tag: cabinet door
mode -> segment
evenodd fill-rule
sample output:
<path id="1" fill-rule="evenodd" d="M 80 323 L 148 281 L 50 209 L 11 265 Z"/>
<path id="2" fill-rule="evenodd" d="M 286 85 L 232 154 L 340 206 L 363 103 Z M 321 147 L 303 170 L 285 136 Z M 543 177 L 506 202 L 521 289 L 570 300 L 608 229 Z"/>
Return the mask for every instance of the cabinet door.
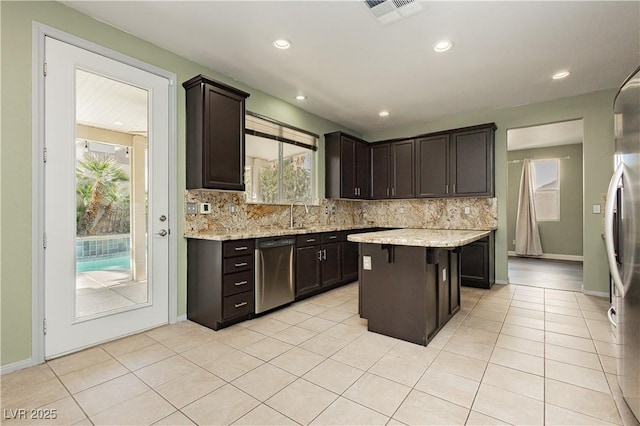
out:
<path id="1" fill-rule="evenodd" d="M 453 195 L 462 196 L 492 196 L 494 191 L 493 184 L 493 129 L 482 129 L 463 132 L 453 133 L 450 146 L 450 182 L 453 187 Z"/>
<path id="2" fill-rule="evenodd" d="M 359 258 L 358 243 L 353 242 L 345 241 L 342 246 L 342 265 L 343 281 L 348 282 L 354 281 L 358 279 Z"/>
<path id="3" fill-rule="evenodd" d="M 322 278 L 322 285 L 325 286 L 334 284 L 340 282 L 342 278 L 342 272 L 341 263 L 342 259 L 341 252 L 342 243 L 335 243 L 323 244 L 321 248 L 322 250 L 321 272 Z"/>
<path id="4" fill-rule="evenodd" d="M 414 140 L 392 143 L 391 146 L 391 173 L 392 179 L 391 194 L 392 198 L 414 198 Z"/>
<path id="5" fill-rule="evenodd" d="M 320 257 L 321 255 L 320 246 L 309 246 L 296 249 L 296 295 L 302 294 L 320 287 L 321 283 L 320 276 Z"/>
<path id="6" fill-rule="evenodd" d="M 482 287 L 486 284 L 487 289 L 489 286 L 489 241 L 485 239 L 468 244 L 463 247 L 460 256 L 461 268 L 461 284 L 466 285 L 470 285 L 476 287 Z"/>
<path id="7" fill-rule="evenodd" d="M 416 140 L 415 144 L 416 154 L 416 170 L 415 193 L 417 197 L 432 197 L 448 195 L 448 174 L 449 152 L 449 135 L 441 135 L 439 136 L 429 137 Z"/>
<path id="8" fill-rule="evenodd" d="M 381 199 L 390 197 L 389 175 L 389 152 L 390 146 L 386 144 L 381 145 L 375 145 L 371 147 L 371 197 L 374 199 Z"/>
<path id="9" fill-rule="evenodd" d="M 363 142 L 357 142 L 355 146 L 356 154 L 355 170 L 356 174 L 355 181 L 356 179 L 357 198 L 364 199 L 369 198 L 371 189 L 370 182 L 370 149 L 368 144 Z"/>
<path id="10" fill-rule="evenodd" d="M 340 193 L 342 198 L 357 198 L 356 183 L 356 141 L 344 136 L 341 138 L 340 153 Z"/>
<path id="11" fill-rule="evenodd" d="M 204 88 L 204 120 L 203 161 L 203 187 L 208 188 L 244 190 L 244 169 L 245 157 L 244 150 L 245 146 L 244 133 L 244 99 L 205 83 Z"/>

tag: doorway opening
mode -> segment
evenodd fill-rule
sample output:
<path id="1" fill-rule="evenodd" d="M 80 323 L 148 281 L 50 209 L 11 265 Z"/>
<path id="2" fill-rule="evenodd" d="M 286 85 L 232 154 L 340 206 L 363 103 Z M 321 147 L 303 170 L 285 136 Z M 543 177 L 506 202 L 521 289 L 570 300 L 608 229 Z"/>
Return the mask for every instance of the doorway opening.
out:
<path id="1" fill-rule="evenodd" d="M 508 184 L 507 208 L 508 240 L 508 274 L 510 283 L 561 290 L 582 291 L 583 287 L 583 131 L 582 119 L 507 130 Z"/>

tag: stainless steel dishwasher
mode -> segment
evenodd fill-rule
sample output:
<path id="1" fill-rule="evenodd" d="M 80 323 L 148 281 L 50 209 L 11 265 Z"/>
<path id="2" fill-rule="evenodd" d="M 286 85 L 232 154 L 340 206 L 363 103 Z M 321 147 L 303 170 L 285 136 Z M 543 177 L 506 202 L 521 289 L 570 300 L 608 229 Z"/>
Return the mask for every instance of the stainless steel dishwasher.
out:
<path id="1" fill-rule="evenodd" d="M 295 296 L 294 273 L 294 250 L 295 238 L 273 238 L 257 239 L 255 253 L 255 313 L 261 313 L 294 301 Z"/>

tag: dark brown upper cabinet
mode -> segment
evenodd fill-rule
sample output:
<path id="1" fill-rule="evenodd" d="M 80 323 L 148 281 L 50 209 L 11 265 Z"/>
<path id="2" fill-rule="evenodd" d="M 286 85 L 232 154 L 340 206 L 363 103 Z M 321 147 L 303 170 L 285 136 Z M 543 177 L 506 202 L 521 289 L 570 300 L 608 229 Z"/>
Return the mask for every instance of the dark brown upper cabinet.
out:
<path id="1" fill-rule="evenodd" d="M 471 196 L 493 196 L 494 192 L 494 137 L 495 125 L 491 125 L 481 128 L 475 128 L 451 133 L 449 152 L 450 158 L 450 184 L 452 188 L 452 195 L 464 197 Z"/>
<path id="2" fill-rule="evenodd" d="M 227 85 L 200 75 L 183 83 L 186 93 L 186 189 L 219 189 L 244 191 L 245 135 L 245 101 L 249 94 Z"/>
<path id="3" fill-rule="evenodd" d="M 391 149 L 390 167 L 391 183 L 391 198 L 412 198 L 415 196 L 414 185 L 414 178 L 415 174 L 414 167 L 414 140 L 395 142 L 390 145 Z"/>
<path id="4" fill-rule="evenodd" d="M 436 198 L 451 197 L 494 197 L 494 135 L 496 128 L 494 122 L 475 126 L 416 136 L 411 139 L 399 139 L 376 142 L 370 144 L 340 132 L 326 134 L 326 198 L 347 198 L 376 199 L 428 197 Z M 367 166 L 361 163 L 362 158 L 367 158 Z"/>
<path id="5" fill-rule="evenodd" d="M 371 198 L 376 199 L 381 199 L 388 198 L 390 195 L 389 162 L 390 154 L 390 145 L 388 144 L 371 145 Z"/>
<path id="6" fill-rule="evenodd" d="M 371 149 L 371 188 L 372 186 L 371 198 L 375 199 L 394 198 L 412 198 L 415 196 L 414 191 L 414 140 L 408 140 L 406 141 L 400 141 L 387 144 L 372 144 Z"/>
<path id="7" fill-rule="evenodd" d="M 440 197 L 449 193 L 449 188 L 448 181 L 449 175 L 448 171 L 449 167 L 449 134 L 420 138 L 415 141 L 416 161 L 416 197 Z"/>
<path id="8" fill-rule="evenodd" d="M 416 170 L 415 181 L 417 197 L 481 197 L 494 195 L 494 138 L 495 124 L 491 123 L 483 125 L 449 131 L 422 137 L 416 139 Z"/>
<path id="9" fill-rule="evenodd" d="M 370 168 L 369 161 L 370 151 L 368 143 L 357 138 L 341 132 L 325 133 L 325 162 L 326 198 L 335 198 L 368 199 L 370 191 Z"/>

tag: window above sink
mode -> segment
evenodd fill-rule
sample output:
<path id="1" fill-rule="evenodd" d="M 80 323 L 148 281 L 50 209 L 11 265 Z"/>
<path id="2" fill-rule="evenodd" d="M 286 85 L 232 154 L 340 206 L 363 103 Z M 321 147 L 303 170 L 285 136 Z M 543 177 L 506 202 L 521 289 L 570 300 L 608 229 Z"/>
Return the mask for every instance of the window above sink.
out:
<path id="1" fill-rule="evenodd" d="M 247 112 L 245 120 L 245 199 L 247 203 L 270 204 L 289 204 L 297 200 L 309 204 L 317 204 L 317 158 L 316 158 L 318 135 L 285 124 L 257 114 Z"/>

